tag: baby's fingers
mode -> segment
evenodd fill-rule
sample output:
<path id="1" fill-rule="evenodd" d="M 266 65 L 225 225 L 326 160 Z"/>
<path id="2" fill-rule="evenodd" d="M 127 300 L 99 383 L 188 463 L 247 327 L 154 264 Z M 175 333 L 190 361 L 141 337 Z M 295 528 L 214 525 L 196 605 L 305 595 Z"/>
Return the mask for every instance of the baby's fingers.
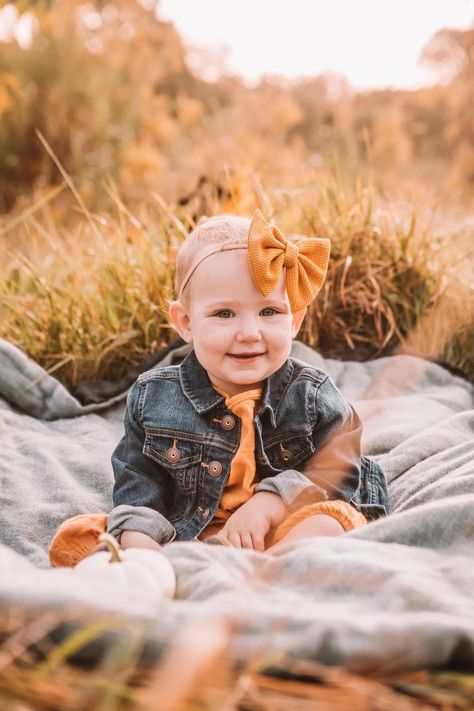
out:
<path id="1" fill-rule="evenodd" d="M 239 548 L 243 548 L 240 535 L 236 533 L 232 533 L 234 534 L 229 534 L 228 539 L 230 543 L 233 547 Z"/>
<path id="2" fill-rule="evenodd" d="M 255 550 L 260 552 L 264 552 L 265 548 L 264 541 L 264 537 L 258 533 L 256 532 L 252 532 L 251 536 L 252 540 L 252 545 L 251 547 Z"/>
<path id="3" fill-rule="evenodd" d="M 252 549 L 254 548 L 254 544 L 252 536 L 250 533 L 240 533 L 240 538 L 242 546 L 241 547 L 243 548 Z"/>

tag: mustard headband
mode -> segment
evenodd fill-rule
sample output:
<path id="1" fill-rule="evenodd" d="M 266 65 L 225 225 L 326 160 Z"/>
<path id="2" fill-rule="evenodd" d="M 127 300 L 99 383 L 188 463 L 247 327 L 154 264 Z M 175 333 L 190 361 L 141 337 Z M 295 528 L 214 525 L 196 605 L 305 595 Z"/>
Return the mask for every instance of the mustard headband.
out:
<path id="1" fill-rule="evenodd" d="M 245 243 L 236 244 L 232 243 L 224 243 L 220 244 L 213 244 L 200 251 L 199 258 L 194 261 L 184 277 L 181 283 L 179 290 L 178 299 L 181 299 L 184 290 L 192 275 L 199 264 L 210 256 L 218 252 L 229 251 L 239 249 L 247 249 L 247 244 Z"/>
<path id="2" fill-rule="evenodd" d="M 247 248 L 251 274 L 258 289 L 265 296 L 271 293 L 277 285 L 282 269 L 286 267 L 286 286 L 292 313 L 299 311 L 312 302 L 323 285 L 328 266 L 331 242 L 327 239 L 315 238 L 304 238 L 295 243 L 288 241 L 277 227 L 267 222 L 258 208 L 254 213 L 248 234 L 247 243 L 229 243 L 213 244 L 201 251 L 198 259 L 192 264 L 181 283 L 178 298 L 181 298 L 183 291 L 193 273 L 199 264 L 213 254 L 220 252 Z"/>

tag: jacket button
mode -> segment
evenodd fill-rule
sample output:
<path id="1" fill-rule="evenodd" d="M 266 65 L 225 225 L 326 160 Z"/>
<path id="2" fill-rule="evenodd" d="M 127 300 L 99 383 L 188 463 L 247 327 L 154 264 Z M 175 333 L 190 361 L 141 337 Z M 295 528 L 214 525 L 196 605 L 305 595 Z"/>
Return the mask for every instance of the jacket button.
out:
<path id="1" fill-rule="evenodd" d="M 218 461 L 213 461 L 209 464 L 208 469 L 209 473 L 211 476 L 216 477 L 220 475 L 222 471 L 222 464 Z"/>
<path id="2" fill-rule="evenodd" d="M 165 454 L 167 460 L 172 463 L 179 461 L 181 458 L 181 453 L 179 449 L 175 447 L 168 448 Z"/>
<path id="3" fill-rule="evenodd" d="M 232 415 L 226 415 L 222 418 L 221 422 L 222 428 L 226 430 L 232 430 L 235 426 L 235 419 Z"/>
<path id="4" fill-rule="evenodd" d="M 294 457 L 293 453 L 291 451 L 284 449 L 282 449 L 280 453 L 280 458 L 284 463 L 288 463 L 292 461 Z"/>

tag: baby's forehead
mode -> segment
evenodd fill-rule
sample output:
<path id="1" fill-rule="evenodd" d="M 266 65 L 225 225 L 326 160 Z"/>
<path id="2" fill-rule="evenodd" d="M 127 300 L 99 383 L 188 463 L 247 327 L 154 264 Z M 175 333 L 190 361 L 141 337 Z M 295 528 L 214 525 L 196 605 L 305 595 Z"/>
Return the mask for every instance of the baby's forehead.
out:
<path id="1" fill-rule="evenodd" d="M 232 302 L 236 303 L 262 305 L 276 299 L 288 304 L 288 298 L 286 286 L 286 269 L 282 269 L 274 289 L 270 294 L 264 295 L 256 285 L 252 273 L 246 248 L 214 253 L 204 260 L 197 268 L 189 280 L 189 292 L 193 299 L 202 302 Z"/>
<path id="2" fill-rule="evenodd" d="M 184 289 L 195 268 L 211 254 L 218 251 L 247 249 L 248 236 L 251 219 L 232 215 L 220 215 L 210 218 L 204 218 L 188 236 L 179 249 L 176 262 L 175 287 L 178 294 Z"/>

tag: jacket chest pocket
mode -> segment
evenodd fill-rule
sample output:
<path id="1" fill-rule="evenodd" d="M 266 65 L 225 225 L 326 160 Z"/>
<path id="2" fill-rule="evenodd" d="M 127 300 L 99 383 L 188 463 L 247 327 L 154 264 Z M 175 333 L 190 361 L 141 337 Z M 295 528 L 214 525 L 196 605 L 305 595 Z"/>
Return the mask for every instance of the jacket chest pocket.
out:
<path id="1" fill-rule="evenodd" d="M 315 450 L 310 430 L 301 432 L 291 432 L 283 433 L 277 436 L 274 435 L 263 443 L 264 450 L 263 457 L 257 455 L 257 462 L 262 465 L 271 466 L 274 470 L 282 471 L 288 469 L 295 469 L 313 454 Z"/>
<path id="2" fill-rule="evenodd" d="M 146 431 L 146 435 L 143 450 L 144 454 L 162 466 L 176 483 L 177 492 L 181 494 L 194 494 L 197 488 L 202 458 L 202 443 L 190 440 L 182 439 L 178 435 L 158 434 L 152 431 Z"/>

